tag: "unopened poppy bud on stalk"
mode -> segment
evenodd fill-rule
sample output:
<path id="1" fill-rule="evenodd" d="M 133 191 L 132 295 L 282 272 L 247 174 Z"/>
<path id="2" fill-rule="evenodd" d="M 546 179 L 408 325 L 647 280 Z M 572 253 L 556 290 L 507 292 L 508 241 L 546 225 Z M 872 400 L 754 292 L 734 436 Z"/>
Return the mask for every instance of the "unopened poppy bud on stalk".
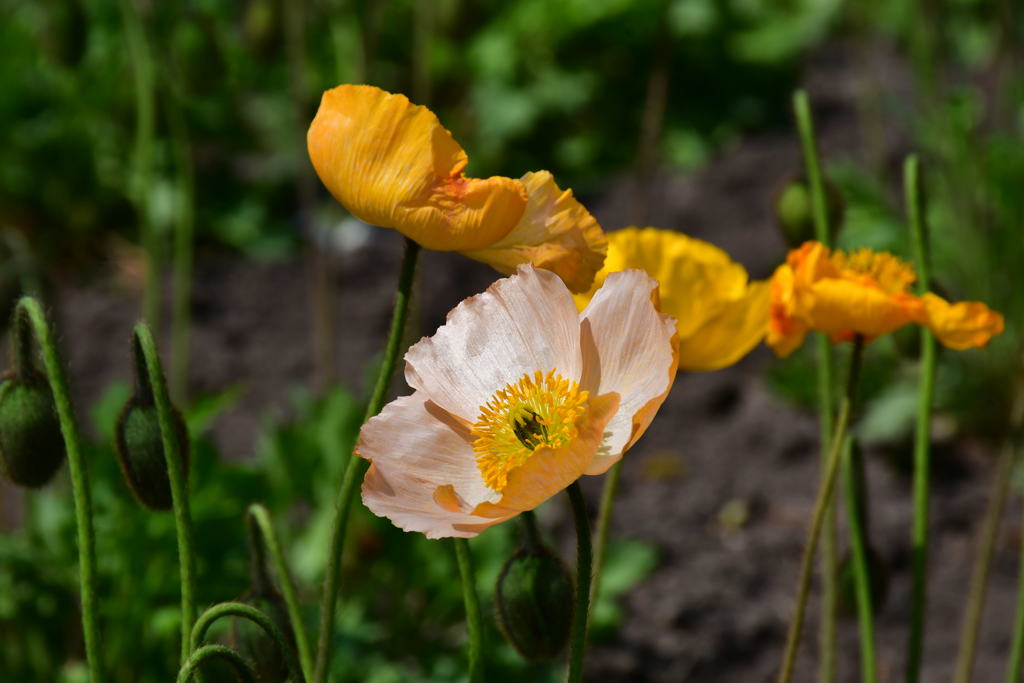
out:
<path id="1" fill-rule="evenodd" d="M 804 176 L 796 176 L 789 180 L 776 195 L 775 210 L 776 221 L 788 246 L 796 247 L 808 240 L 815 239 L 815 230 L 812 194 Z M 832 181 L 825 177 L 824 182 L 829 233 L 829 238 L 833 240 L 841 228 L 844 220 L 846 203 L 842 193 Z"/>
<path id="2" fill-rule="evenodd" d="M 50 481 L 65 459 L 65 446 L 50 387 L 44 376 L 29 367 L 6 374 L 0 382 L 0 472 L 16 485 L 31 488 L 41 487 Z"/>
<path id="3" fill-rule="evenodd" d="M 495 592 L 495 600 L 499 625 L 505 636 L 521 655 L 528 660 L 550 659 L 556 657 L 564 648 L 570 635 L 573 613 L 574 583 L 564 563 L 543 544 L 528 544 L 516 551 L 505 563 L 500 573 Z"/>
<path id="4" fill-rule="evenodd" d="M 157 409 L 151 398 L 140 396 L 140 392 L 130 398 L 122 410 L 116 425 L 115 444 L 118 457 L 126 482 L 138 501 L 145 507 L 155 510 L 169 510 L 173 503 Z M 189 467 L 189 443 L 187 429 L 179 412 L 173 407 L 170 414 L 176 434 L 183 475 L 187 482 Z"/>

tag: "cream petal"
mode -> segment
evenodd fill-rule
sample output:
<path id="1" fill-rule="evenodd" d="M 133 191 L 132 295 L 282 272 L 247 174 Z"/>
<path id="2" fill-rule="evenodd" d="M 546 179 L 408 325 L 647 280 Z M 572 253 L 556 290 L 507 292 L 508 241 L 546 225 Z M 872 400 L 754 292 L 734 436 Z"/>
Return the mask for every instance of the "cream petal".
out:
<path id="1" fill-rule="evenodd" d="M 420 532 L 432 539 L 451 537 L 467 538 L 475 536 L 487 528 L 512 516 L 488 518 L 452 510 L 438 502 L 445 489 L 401 472 L 386 472 L 373 463 L 367 472 L 362 487 L 362 501 L 374 514 L 387 518 L 398 527 L 406 531 Z"/>
<path id="2" fill-rule="evenodd" d="M 422 391 L 399 398 L 387 405 L 380 414 L 370 420 L 362 427 L 356 452 L 359 456 L 372 461 L 382 477 L 391 483 L 392 488 L 404 490 L 423 486 L 432 498 L 437 487 L 450 486 L 456 498 L 467 511 L 484 502 L 493 502 L 501 499 L 501 494 L 487 487 L 478 469 L 469 431 L 462 423 L 430 401 Z"/>
<path id="3" fill-rule="evenodd" d="M 620 395 L 620 408 L 607 426 L 602 445 L 587 470 L 586 474 L 600 474 L 607 470 L 644 432 L 672 386 L 678 365 L 678 337 L 675 319 L 660 313 L 656 305 L 658 283 L 640 270 L 628 270 L 610 274 L 584 311 L 580 314 L 584 367 L 581 388 L 596 394 L 614 392 Z"/>
<path id="4" fill-rule="evenodd" d="M 481 294 L 468 298 L 449 313 L 447 321 L 433 336 L 422 339 L 406 352 L 406 380 L 410 386 L 425 393 L 433 402 L 469 423 L 475 422 L 482 406 L 498 390 L 528 374 L 556 369 L 566 379 L 579 378 L 582 368 L 578 315 L 571 294 L 556 274 L 524 265 L 513 276 L 499 280 Z"/>

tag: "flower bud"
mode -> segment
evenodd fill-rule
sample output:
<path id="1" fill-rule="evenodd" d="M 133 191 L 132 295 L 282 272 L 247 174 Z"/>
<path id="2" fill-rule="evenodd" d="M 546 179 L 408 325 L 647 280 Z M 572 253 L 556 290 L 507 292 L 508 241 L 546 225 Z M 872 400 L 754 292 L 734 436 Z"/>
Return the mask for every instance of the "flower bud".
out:
<path id="1" fill-rule="evenodd" d="M 496 601 L 499 625 L 508 640 L 526 660 L 550 659 L 557 656 L 563 649 L 569 638 L 573 615 L 574 583 L 563 562 L 542 544 L 518 549 L 506 562 L 499 577 L 496 589 Z"/>
<path id="2" fill-rule="evenodd" d="M 283 683 L 289 679 L 287 662 L 275 640 L 261 627 L 248 619 L 236 617 L 232 620 L 230 634 L 230 646 L 254 664 L 258 681 L 270 683 Z M 265 613 L 288 639 L 291 645 L 295 647 L 295 639 L 288 616 L 286 604 L 280 594 L 268 586 L 253 588 L 238 601 L 251 605 Z"/>
<path id="3" fill-rule="evenodd" d="M 43 486 L 52 478 L 65 458 L 65 446 L 51 391 L 47 382 L 41 374 L 33 370 L 28 370 L 20 374 L 8 373 L 0 382 L 0 472 L 18 486 L 35 488 Z"/>
<path id="4" fill-rule="evenodd" d="M 136 498 L 145 507 L 156 510 L 166 510 L 171 508 L 173 502 L 156 405 L 133 396 L 122 410 L 116 425 L 115 440 L 117 454 L 125 479 Z M 177 443 L 184 478 L 187 482 L 189 466 L 189 444 L 187 430 L 181 415 L 173 407 L 170 414 L 177 437 Z"/>
<path id="5" fill-rule="evenodd" d="M 788 181 L 776 195 L 775 206 L 776 221 L 787 244 L 794 248 L 809 240 L 816 238 L 813 214 L 813 204 L 810 189 L 803 176 L 797 176 Z M 830 239 L 836 235 L 841 227 L 845 213 L 845 201 L 838 187 L 826 177 L 824 181 Z"/>

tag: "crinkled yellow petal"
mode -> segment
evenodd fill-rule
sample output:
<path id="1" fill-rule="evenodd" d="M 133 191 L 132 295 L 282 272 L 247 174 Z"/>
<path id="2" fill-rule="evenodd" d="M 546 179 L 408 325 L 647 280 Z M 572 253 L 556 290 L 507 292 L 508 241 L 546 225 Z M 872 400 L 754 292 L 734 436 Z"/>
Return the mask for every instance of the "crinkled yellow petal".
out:
<path id="1" fill-rule="evenodd" d="M 1000 313 L 993 311 L 981 302 L 961 302 L 952 304 L 933 294 L 927 292 L 922 298 L 924 304 L 923 313 L 918 321 L 930 328 L 943 345 L 957 350 L 985 346 L 991 338 L 1003 332 L 1004 328 L 1004 318 Z"/>
<path id="2" fill-rule="evenodd" d="M 768 327 L 769 305 L 771 287 L 768 281 L 751 282 L 743 297 L 731 302 L 716 316 L 708 320 L 697 333 L 681 341 L 680 350 L 680 369 L 692 371 L 706 371 L 719 369 L 734 364 L 753 349 L 765 336 Z"/>
<path id="3" fill-rule="evenodd" d="M 585 471 L 598 450 L 606 426 L 619 409 L 619 394 L 609 393 L 591 399 L 587 412 L 577 421 L 578 437 L 559 449 L 541 448 L 532 454 L 525 464 L 509 473 L 508 482 L 502 492 L 502 499 L 495 503 L 486 502 L 478 505 L 472 512 L 473 516 L 503 518 L 527 510 L 531 510 L 578 479 Z"/>
<path id="4" fill-rule="evenodd" d="M 308 151 L 317 173 L 332 195 L 356 216 L 367 223 L 395 229 L 426 248 L 438 250 L 465 250 L 485 248 L 505 237 L 519 221 L 526 206 L 526 191 L 520 181 L 502 177 L 474 179 L 463 176 L 468 157 L 429 109 L 411 104 L 405 96 L 362 85 L 342 85 L 325 92 L 307 135 Z"/>
<path id="5" fill-rule="evenodd" d="M 503 274 L 514 273 L 518 265 L 527 263 L 556 273 L 572 292 L 587 291 L 604 261 L 607 250 L 607 241 L 601 227 L 590 213 L 574 198 L 571 190 L 561 190 L 548 170 L 526 173 L 521 180 L 528 194 L 527 206 L 517 225 L 504 237 L 486 249 L 463 252 L 466 256 L 487 263 Z"/>
<path id="6" fill-rule="evenodd" d="M 875 287 L 841 279 L 824 279 L 813 284 L 809 291 L 808 307 L 800 313 L 810 327 L 828 334 L 833 341 L 851 340 L 858 334 L 868 341 L 890 332 L 915 319 L 922 306 L 921 299 L 910 294 L 891 295 Z"/>
<path id="7" fill-rule="evenodd" d="M 800 319 L 795 316 L 795 303 L 796 299 L 794 283 L 795 275 L 792 267 L 787 263 L 778 267 L 770 280 L 770 296 L 769 319 L 766 343 L 779 357 L 786 357 L 802 344 L 808 331 L 807 325 Z"/>

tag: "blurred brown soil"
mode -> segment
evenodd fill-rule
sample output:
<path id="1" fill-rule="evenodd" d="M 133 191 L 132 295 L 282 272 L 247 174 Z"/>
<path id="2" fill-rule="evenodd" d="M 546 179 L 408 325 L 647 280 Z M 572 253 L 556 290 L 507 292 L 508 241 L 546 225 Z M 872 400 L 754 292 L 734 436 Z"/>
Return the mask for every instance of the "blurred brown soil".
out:
<path id="1" fill-rule="evenodd" d="M 614 535 L 643 540 L 659 548 L 659 568 L 624 598 L 625 619 L 614 640 L 594 645 L 588 658 L 588 681 L 771 681 L 777 668 L 793 601 L 797 565 L 816 489 L 819 465 L 816 420 L 769 392 L 762 377 L 773 357 L 762 348 L 736 366 L 716 373 L 682 374 L 652 427 L 627 457 L 613 523 Z M 258 264 L 220 253 L 201 253 L 197 263 L 190 388 L 196 394 L 243 383 L 243 397 L 213 431 L 226 457 L 243 458 L 251 453 L 265 415 L 287 415 L 292 388 L 316 382 L 309 289 L 311 277 L 303 262 Z M 658 175 L 651 193 L 650 224 L 683 231 L 722 246 L 757 278 L 767 277 L 786 251 L 769 218 L 772 198 L 784 179 L 799 168 L 798 144 L 791 129 L 748 137 L 692 175 Z M 957 466 L 958 477 L 938 480 L 933 491 L 930 606 L 923 681 L 950 681 L 975 540 L 992 472 L 989 452 L 964 440 L 943 455 Z M 138 311 L 138 295 L 106 283 L 68 281 L 60 285 L 57 318 L 81 415 L 111 380 L 129 378 L 128 337 Z M 332 287 L 336 318 L 338 380 L 365 391 L 367 370 L 386 333 L 401 246 L 398 234 L 375 230 L 367 247 L 338 257 Z M 909 601 L 910 480 L 872 453 L 867 453 L 875 547 L 891 569 L 890 597 L 877 621 L 881 681 L 901 681 Z M 831 50 L 810 62 L 804 82 L 813 98 L 825 157 L 862 156 L 862 135 L 856 109 L 860 82 L 850 51 Z M 995 563 L 975 674 L 978 681 L 1002 680 L 1011 633 L 1020 528 L 1011 504 Z M 413 320 L 420 334 L 431 332 L 458 301 L 485 288 L 496 276 L 488 268 L 455 255 L 426 252 L 422 258 Z M 603 196 L 583 198 L 607 230 L 626 226 L 636 214 L 636 186 L 629 177 L 612 181 Z M 796 681 L 813 681 L 816 669 L 816 604 L 811 604 Z M 840 649 L 840 681 L 858 681 L 855 623 L 843 622 Z M 896 102 L 906 94 L 906 73 L 888 63 L 879 85 Z M 889 170 L 897 168 L 907 143 L 888 131 L 882 161 Z M 745 523 L 726 529 L 718 520 L 725 504 L 750 512 Z M 587 497 L 596 506 L 602 479 L 584 478 Z M 4 488 L 0 500 L 16 508 L 15 496 Z"/>

